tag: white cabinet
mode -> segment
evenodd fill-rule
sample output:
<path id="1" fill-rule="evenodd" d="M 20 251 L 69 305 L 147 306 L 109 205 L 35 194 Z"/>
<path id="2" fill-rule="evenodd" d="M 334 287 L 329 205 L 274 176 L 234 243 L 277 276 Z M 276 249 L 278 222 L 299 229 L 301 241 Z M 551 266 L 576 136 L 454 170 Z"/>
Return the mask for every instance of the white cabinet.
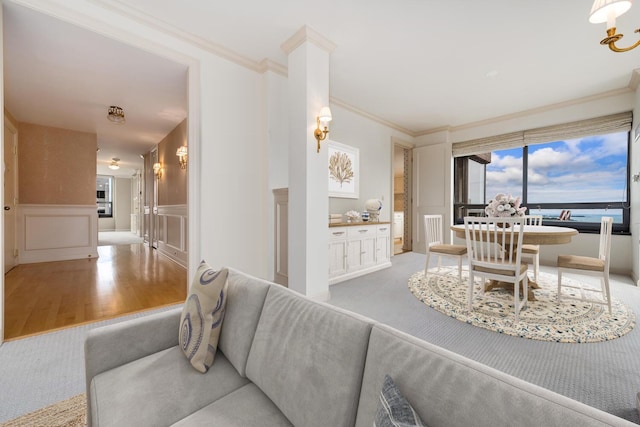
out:
<path id="1" fill-rule="evenodd" d="M 332 227 L 329 228 L 329 284 L 336 283 L 384 268 L 390 267 L 390 223 L 359 223 Z"/>

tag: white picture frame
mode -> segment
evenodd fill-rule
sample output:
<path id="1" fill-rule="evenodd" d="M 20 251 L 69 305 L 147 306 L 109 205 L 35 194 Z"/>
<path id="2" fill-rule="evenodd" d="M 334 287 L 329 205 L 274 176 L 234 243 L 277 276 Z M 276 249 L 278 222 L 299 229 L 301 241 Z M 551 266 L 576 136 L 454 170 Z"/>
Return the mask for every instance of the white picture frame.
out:
<path id="1" fill-rule="evenodd" d="M 328 143 L 328 191 L 329 197 L 359 199 L 359 149 L 345 144 L 330 140 Z"/>

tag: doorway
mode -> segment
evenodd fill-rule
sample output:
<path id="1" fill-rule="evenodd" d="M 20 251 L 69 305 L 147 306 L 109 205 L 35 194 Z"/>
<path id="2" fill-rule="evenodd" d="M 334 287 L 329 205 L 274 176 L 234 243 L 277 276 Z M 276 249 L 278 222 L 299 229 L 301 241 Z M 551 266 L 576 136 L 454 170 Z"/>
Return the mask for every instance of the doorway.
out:
<path id="1" fill-rule="evenodd" d="M 18 253 L 17 244 L 16 222 L 17 170 L 17 129 L 5 117 L 4 122 L 4 141 L 3 145 L 4 173 L 4 213 L 3 217 L 4 235 L 4 272 L 5 274 L 16 266 Z"/>
<path id="2" fill-rule="evenodd" d="M 393 146 L 393 206 L 394 208 L 392 220 L 393 224 L 393 231 L 392 235 L 393 241 L 393 254 L 395 255 L 410 251 L 412 250 L 411 227 L 411 157 L 412 151 L 410 147 L 396 141 Z"/>

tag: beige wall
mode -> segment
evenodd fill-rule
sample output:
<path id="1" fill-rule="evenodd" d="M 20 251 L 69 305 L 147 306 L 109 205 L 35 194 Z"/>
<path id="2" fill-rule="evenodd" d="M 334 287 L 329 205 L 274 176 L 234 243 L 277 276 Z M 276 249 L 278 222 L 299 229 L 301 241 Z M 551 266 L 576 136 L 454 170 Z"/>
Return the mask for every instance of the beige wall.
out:
<path id="1" fill-rule="evenodd" d="M 18 128 L 19 132 L 19 200 L 21 204 L 91 205 L 96 204 L 96 159 L 97 139 L 96 134 L 80 132 L 25 123 L 20 123 Z"/>
<path id="2" fill-rule="evenodd" d="M 176 152 L 180 146 L 187 145 L 187 122 L 185 119 L 161 141 L 158 146 L 158 160 L 162 165 L 163 171 L 162 176 L 158 181 L 158 206 L 173 205 L 183 205 L 187 203 L 187 169 L 180 169 Z"/>

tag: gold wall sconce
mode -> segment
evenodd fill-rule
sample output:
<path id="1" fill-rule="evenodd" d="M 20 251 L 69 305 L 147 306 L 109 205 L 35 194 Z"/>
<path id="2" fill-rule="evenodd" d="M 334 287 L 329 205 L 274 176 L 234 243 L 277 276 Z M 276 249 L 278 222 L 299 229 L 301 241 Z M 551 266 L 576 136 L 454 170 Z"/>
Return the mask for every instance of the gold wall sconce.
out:
<path id="1" fill-rule="evenodd" d="M 328 127 L 328 122 L 332 120 L 331 112 L 329 107 L 322 107 L 319 116 L 317 116 L 317 127 L 314 131 L 314 136 L 317 141 L 317 151 L 319 154 L 320 148 L 320 141 L 324 140 L 329 132 Z M 324 128 L 325 129 L 321 129 L 321 122 Z"/>
<path id="2" fill-rule="evenodd" d="M 159 179 L 160 179 L 162 175 L 162 167 L 161 163 L 157 162 L 158 163 L 154 163 L 153 168 L 154 174 L 158 180 Z"/>
<path id="3" fill-rule="evenodd" d="M 176 156 L 178 156 L 179 164 L 181 169 L 186 169 L 187 164 L 188 152 L 187 146 L 182 146 L 178 148 L 176 152 Z"/>
<path id="4" fill-rule="evenodd" d="M 608 45 L 611 50 L 615 52 L 625 52 L 631 50 L 640 45 L 640 41 L 626 48 L 619 48 L 614 44 L 624 36 L 621 34 L 616 34 L 615 20 L 630 9 L 632 5 L 631 0 L 595 0 L 590 13 L 589 20 L 592 23 L 607 23 L 607 37 L 601 40 L 599 44 Z M 640 29 L 635 29 L 636 33 L 640 32 Z"/>

